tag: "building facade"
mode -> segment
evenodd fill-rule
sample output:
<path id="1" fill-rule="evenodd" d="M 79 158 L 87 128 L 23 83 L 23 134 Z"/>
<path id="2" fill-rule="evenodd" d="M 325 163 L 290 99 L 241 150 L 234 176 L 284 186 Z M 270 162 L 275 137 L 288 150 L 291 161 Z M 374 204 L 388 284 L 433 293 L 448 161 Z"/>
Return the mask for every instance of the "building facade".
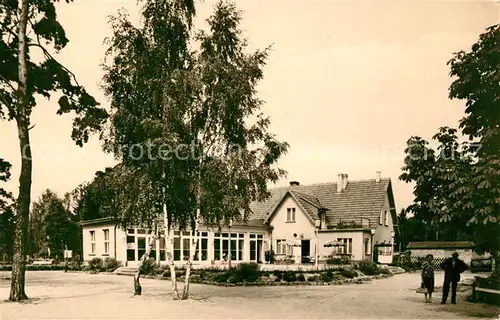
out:
<path id="1" fill-rule="evenodd" d="M 373 260 L 375 255 L 379 263 L 392 263 L 395 230 L 396 212 L 390 179 L 382 179 L 379 172 L 375 179 L 348 181 L 346 174 L 340 174 L 337 182 L 302 186 L 297 182 L 291 182 L 289 187 L 273 188 L 269 200 L 251 204 L 252 213 L 247 223 L 237 224 L 218 230 L 212 230 L 201 226 L 199 232 L 199 241 L 194 263 L 199 264 L 225 264 L 229 259 L 233 262 L 254 262 L 261 263 L 265 261 L 265 252 L 272 249 L 277 260 L 289 263 L 301 263 L 322 262 L 335 257 L 348 257 L 353 261 Z M 84 260 L 88 261 L 94 258 L 114 257 L 124 265 L 135 266 L 145 252 L 149 242 L 150 232 L 142 228 L 121 229 L 111 217 L 82 222 Z M 190 251 L 191 239 L 190 231 L 174 231 L 174 242 L 173 257 L 175 263 L 180 264 L 187 260 Z M 165 238 L 161 237 L 155 241 L 151 256 L 159 263 L 166 263 L 166 247 Z M 377 254 L 373 255 L 373 250 L 380 250 Z"/>

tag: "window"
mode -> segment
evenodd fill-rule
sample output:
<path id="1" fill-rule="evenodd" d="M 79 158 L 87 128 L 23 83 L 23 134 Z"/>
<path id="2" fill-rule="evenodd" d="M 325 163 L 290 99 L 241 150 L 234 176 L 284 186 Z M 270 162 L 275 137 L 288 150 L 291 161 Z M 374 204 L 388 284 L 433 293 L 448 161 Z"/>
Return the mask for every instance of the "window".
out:
<path id="1" fill-rule="evenodd" d="M 287 220 L 285 221 L 290 222 L 295 222 L 295 218 L 296 208 L 288 208 L 287 211 Z"/>
<path id="2" fill-rule="evenodd" d="M 286 240 L 282 239 L 278 240 L 277 239 L 276 254 L 280 254 L 284 255 L 287 254 L 287 249 Z"/>
<path id="3" fill-rule="evenodd" d="M 191 239 L 189 238 L 184 238 L 182 239 L 183 249 L 183 260 L 185 260 L 185 261 L 189 260 L 190 255 L 190 251 Z"/>
<path id="4" fill-rule="evenodd" d="M 95 232 L 96 231 L 90 231 L 90 237 L 91 249 L 90 254 L 94 254 L 96 253 Z"/>
<path id="5" fill-rule="evenodd" d="M 384 221 L 384 211 L 381 211 L 379 219 L 379 224 L 382 225 Z"/>
<path id="6" fill-rule="evenodd" d="M 338 238 L 337 240 L 340 242 L 344 243 L 344 246 L 340 247 L 338 253 L 343 254 L 352 254 L 352 238 Z"/>
<path id="7" fill-rule="evenodd" d="M 388 226 L 389 224 L 389 212 L 387 211 L 385 211 L 385 226 Z"/>
<path id="8" fill-rule="evenodd" d="M 166 239 L 165 237 L 161 237 L 159 240 L 160 257 L 160 261 L 165 261 L 167 257 L 166 254 Z"/>
<path id="9" fill-rule="evenodd" d="M 218 261 L 223 260 L 227 260 L 242 261 L 244 253 L 243 254 L 244 244 L 244 234 L 230 233 L 216 233 L 214 239 L 214 260 Z"/>
<path id="10" fill-rule="evenodd" d="M 136 249 L 135 242 L 135 236 L 127 236 L 127 261 L 136 261 L 136 252 L 135 247 Z"/>
<path id="11" fill-rule="evenodd" d="M 180 236 L 174 236 L 174 261 L 180 261 L 181 259 L 181 241 Z"/>
<path id="12" fill-rule="evenodd" d="M 365 254 L 367 255 L 371 254 L 371 249 L 370 240 L 369 238 L 365 238 L 364 241 Z"/>
<path id="13" fill-rule="evenodd" d="M 138 237 L 138 259 L 141 259 L 144 254 L 145 254 L 146 250 L 146 238 L 144 237 Z"/>
<path id="14" fill-rule="evenodd" d="M 104 237 L 104 253 L 109 255 L 110 249 L 109 229 L 105 229 L 104 231 L 103 229 Z"/>
<path id="15" fill-rule="evenodd" d="M 392 254 L 392 250 L 391 250 L 392 248 L 388 246 L 383 246 L 379 247 L 379 255 L 388 256 L 390 256 Z"/>

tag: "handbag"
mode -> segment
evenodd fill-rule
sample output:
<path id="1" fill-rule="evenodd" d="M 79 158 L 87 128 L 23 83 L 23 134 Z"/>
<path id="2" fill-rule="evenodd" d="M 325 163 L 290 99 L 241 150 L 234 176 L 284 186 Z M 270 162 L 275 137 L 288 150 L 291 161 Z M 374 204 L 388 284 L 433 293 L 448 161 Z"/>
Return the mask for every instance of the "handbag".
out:
<path id="1" fill-rule="evenodd" d="M 428 292 L 427 287 L 426 289 L 424 283 L 421 283 L 421 287 L 416 290 L 416 293 L 423 294 L 427 294 Z"/>

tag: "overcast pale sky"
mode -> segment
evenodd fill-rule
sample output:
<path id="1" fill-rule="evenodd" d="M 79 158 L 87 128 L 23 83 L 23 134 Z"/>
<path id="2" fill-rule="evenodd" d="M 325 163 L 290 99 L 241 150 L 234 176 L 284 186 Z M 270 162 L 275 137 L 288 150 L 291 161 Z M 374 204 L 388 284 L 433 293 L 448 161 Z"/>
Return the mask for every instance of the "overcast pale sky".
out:
<path id="1" fill-rule="evenodd" d="M 243 26 L 252 48 L 263 48 L 273 43 L 273 49 L 264 72 L 265 76 L 259 87 L 259 95 L 266 103 L 263 110 L 272 119 L 272 130 L 292 146 L 279 165 L 290 173 L 279 185 L 285 185 L 291 180 L 298 180 L 302 184 L 336 181 L 338 172 L 347 173 L 350 179 L 374 178 L 376 171 L 382 171 L 383 177 L 392 177 L 397 209 L 412 203 L 412 186 L 398 181 L 403 162 L 405 142 L 412 134 L 429 138 L 443 125 L 455 126 L 464 113 L 464 103 L 447 99 L 450 82 L 446 63 L 457 50 L 468 50 L 485 28 L 500 21 L 500 4 L 491 1 L 366 1 L 301 0 L 238 0 L 237 5 L 244 13 Z M 37 126 L 30 132 L 34 157 L 32 197 L 35 201 L 47 187 L 61 195 L 94 176 L 95 171 L 114 164 L 112 157 L 103 153 L 96 138 L 82 148 L 75 146 L 70 137 L 72 116 L 56 116 L 57 100 L 39 102 L 31 121 Z M 124 6 L 135 20 L 139 11 L 135 0 L 78 0 L 70 4 L 62 3 L 58 5 L 59 18 L 71 41 L 57 58 L 78 76 L 79 81 L 103 104 L 108 104 L 98 86 L 102 76 L 100 65 L 104 56 L 103 39 L 111 33 L 106 17 Z M 6 187 L 17 194 L 20 157 L 15 123 L 0 122 L 0 156 L 13 163 L 13 177 Z M 198 19 L 207 19 L 216 0 L 206 0 L 198 6 Z"/>

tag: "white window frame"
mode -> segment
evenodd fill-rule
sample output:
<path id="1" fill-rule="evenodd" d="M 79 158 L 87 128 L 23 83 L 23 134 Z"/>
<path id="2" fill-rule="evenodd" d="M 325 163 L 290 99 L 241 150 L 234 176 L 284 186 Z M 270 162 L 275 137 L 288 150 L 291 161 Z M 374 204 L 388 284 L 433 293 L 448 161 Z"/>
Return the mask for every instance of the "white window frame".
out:
<path id="1" fill-rule="evenodd" d="M 96 236 L 95 230 L 91 230 L 89 231 L 90 243 L 90 253 L 91 255 L 95 255 L 96 253 L 96 239 L 95 234 Z"/>
<path id="2" fill-rule="evenodd" d="M 296 221 L 296 208 L 287 208 L 287 212 L 286 221 L 288 223 L 292 223 Z"/>
<path id="3" fill-rule="evenodd" d="M 276 254 L 281 255 L 286 255 L 288 252 L 287 248 L 286 241 L 285 239 L 278 239 L 276 242 Z"/>
<path id="4" fill-rule="evenodd" d="M 389 224 L 389 211 L 386 210 L 385 213 L 385 226 L 388 226 Z"/>
<path id="5" fill-rule="evenodd" d="M 343 254 L 352 254 L 353 248 L 352 249 L 353 243 L 353 239 L 351 238 L 339 238 L 336 240 L 342 242 L 346 245 L 344 246 L 338 247 L 338 253 Z"/>
<path id="6" fill-rule="evenodd" d="M 104 246 L 104 252 L 105 254 L 109 254 L 110 252 L 110 234 L 109 229 L 105 229 L 103 230 Z"/>
<path id="7" fill-rule="evenodd" d="M 383 246 L 379 247 L 379 255 L 384 256 L 388 256 L 392 255 L 392 248 L 388 246 Z"/>

